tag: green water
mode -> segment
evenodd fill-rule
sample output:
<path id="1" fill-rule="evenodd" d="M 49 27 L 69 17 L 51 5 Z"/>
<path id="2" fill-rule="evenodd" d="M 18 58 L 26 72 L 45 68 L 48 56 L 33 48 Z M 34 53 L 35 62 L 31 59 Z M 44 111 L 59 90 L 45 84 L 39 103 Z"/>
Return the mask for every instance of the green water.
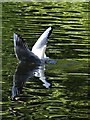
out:
<path id="1" fill-rule="evenodd" d="M 89 120 L 89 115 L 90 113 L 88 109 L 89 100 L 88 99 L 88 85 L 89 77 L 88 75 L 89 51 L 88 49 L 90 45 L 89 42 L 89 13 L 89 2 L 79 2 L 74 3 L 64 2 L 23 2 L 19 3 L 7 2 L 2 4 L 2 104 L 2 119 L 9 120 L 85 120 Z M 35 77 L 30 78 L 25 84 L 23 89 L 23 93 L 18 96 L 16 101 L 11 101 L 11 92 L 13 81 L 13 77 L 16 68 L 18 64 L 14 51 L 13 46 L 13 32 L 20 33 L 27 43 L 30 49 L 31 49 L 34 44 L 38 38 L 49 26 L 54 26 L 53 31 L 49 39 L 47 48 L 46 53 L 49 57 L 57 61 L 56 64 L 49 64 L 49 63 L 45 65 L 45 75 L 48 79 L 52 86 L 48 89 L 44 87 L 39 79 Z"/>

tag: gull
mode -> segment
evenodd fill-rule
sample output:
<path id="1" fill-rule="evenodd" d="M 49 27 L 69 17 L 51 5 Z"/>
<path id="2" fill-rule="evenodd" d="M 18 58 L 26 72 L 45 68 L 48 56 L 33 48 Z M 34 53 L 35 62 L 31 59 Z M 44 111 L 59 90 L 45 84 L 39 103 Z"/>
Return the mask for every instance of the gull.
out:
<path id="1" fill-rule="evenodd" d="M 14 48 L 16 56 L 17 57 L 19 61 L 24 62 L 30 62 L 38 64 L 40 64 L 42 60 L 46 60 L 50 58 L 48 57 L 47 57 L 45 53 L 47 45 L 48 40 L 50 35 L 52 31 L 52 27 L 50 27 L 45 30 L 45 31 L 39 38 L 32 48 L 31 52 L 29 48 L 22 37 L 18 34 L 14 33 Z"/>

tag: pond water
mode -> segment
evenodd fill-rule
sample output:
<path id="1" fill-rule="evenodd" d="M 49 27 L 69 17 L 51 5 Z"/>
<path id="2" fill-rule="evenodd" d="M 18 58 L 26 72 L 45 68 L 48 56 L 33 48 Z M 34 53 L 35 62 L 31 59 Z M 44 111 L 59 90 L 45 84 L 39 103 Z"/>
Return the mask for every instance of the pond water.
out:
<path id="1" fill-rule="evenodd" d="M 88 74 L 88 67 L 89 61 L 88 57 L 89 51 L 88 52 L 89 44 L 88 36 L 89 34 L 89 22 L 88 18 L 89 10 L 89 2 L 77 2 L 73 3 L 67 2 L 21 2 L 12 3 L 14 2 L 7 2 L 2 4 L 2 104 L 2 119 L 9 120 L 68 120 L 89 120 L 89 115 L 90 113 L 88 109 L 89 100 L 88 99 L 88 83 L 89 79 Z M 14 52 L 13 37 L 14 32 L 22 35 L 31 50 L 32 47 L 39 37 L 49 26 L 53 26 L 54 28 L 48 42 L 46 53 L 52 60 L 56 61 L 55 65 L 49 62 L 47 62 L 41 69 L 37 70 L 43 73 L 43 77 L 47 81 L 44 81 L 37 76 L 31 74 L 33 70 L 31 66 L 21 65 L 17 68 L 19 64 L 18 60 L 17 60 Z M 20 94 L 17 95 L 15 100 L 11 99 L 14 94 L 12 92 L 12 88 L 14 84 L 18 84 L 20 88 Z M 14 80 L 15 74 L 17 78 L 18 77 L 15 73 L 16 69 L 21 72 L 22 76 L 20 80 L 15 83 Z M 28 70 L 29 67 L 29 76 L 23 76 L 23 69 L 26 73 Z"/>

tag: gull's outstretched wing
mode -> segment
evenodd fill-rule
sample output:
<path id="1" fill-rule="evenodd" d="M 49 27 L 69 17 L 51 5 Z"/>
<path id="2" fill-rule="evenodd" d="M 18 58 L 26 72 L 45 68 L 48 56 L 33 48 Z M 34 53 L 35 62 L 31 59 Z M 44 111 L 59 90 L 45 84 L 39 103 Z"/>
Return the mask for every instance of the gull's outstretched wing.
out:
<path id="1" fill-rule="evenodd" d="M 45 54 L 46 46 L 48 39 L 52 31 L 52 27 L 50 27 L 47 29 L 46 30 L 39 38 L 35 44 L 32 48 L 32 52 L 36 55 L 41 59 L 43 59 L 47 56 Z"/>
<path id="2" fill-rule="evenodd" d="M 16 55 L 16 56 L 19 60 L 23 62 L 24 61 L 25 62 L 29 62 L 37 64 L 41 63 L 40 59 L 37 57 L 39 56 L 37 56 L 32 52 L 31 52 L 25 42 L 21 36 L 15 33 L 14 34 L 14 47 Z"/>

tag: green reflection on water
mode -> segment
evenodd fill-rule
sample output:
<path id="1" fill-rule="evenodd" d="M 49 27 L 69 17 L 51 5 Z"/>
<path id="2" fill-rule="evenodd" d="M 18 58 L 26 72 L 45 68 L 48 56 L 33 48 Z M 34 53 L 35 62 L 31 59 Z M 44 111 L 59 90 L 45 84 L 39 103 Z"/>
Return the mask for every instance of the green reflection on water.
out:
<path id="1" fill-rule="evenodd" d="M 88 111 L 88 100 L 87 96 L 88 86 L 88 45 L 88 32 L 89 34 L 88 25 L 88 12 L 89 14 L 88 6 L 88 2 L 84 3 L 80 3 L 76 2 L 77 3 L 61 2 L 28 2 L 14 3 L 2 3 L 2 28 L 3 26 L 2 33 L 3 31 L 2 38 L 2 60 L 3 58 L 2 64 L 3 68 L 2 73 L 2 79 L 3 91 L 2 89 L 3 97 L 2 96 L 3 104 L 3 119 L 12 120 L 24 119 L 27 120 L 36 120 L 40 119 L 51 120 L 64 120 L 77 119 L 75 120 L 82 119 L 89 119 L 88 116 L 89 112 Z M 27 81 L 23 90 L 23 94 L 17 97 L 18 101 L 11 101 L 10 97 L 11 95 L 11 91 L 13 75 L 15 71 L 18 62 L 15 56 L 13 48 L 13 33 L 16 32 L 21 34 L 28 44 L 31 48 L 42 33 L 48 26 L 54 26 L 53 32 L 48 42 L 47 50 L 47 54 L 50 58 L 57 59 L 56 65 L 48 64 L 47 63 L 45 73 L 48 78 L 48 81 L 52 83 L 52 87 L 48 89 L 44 88 L 38 79 L 34 77 Z"/>

